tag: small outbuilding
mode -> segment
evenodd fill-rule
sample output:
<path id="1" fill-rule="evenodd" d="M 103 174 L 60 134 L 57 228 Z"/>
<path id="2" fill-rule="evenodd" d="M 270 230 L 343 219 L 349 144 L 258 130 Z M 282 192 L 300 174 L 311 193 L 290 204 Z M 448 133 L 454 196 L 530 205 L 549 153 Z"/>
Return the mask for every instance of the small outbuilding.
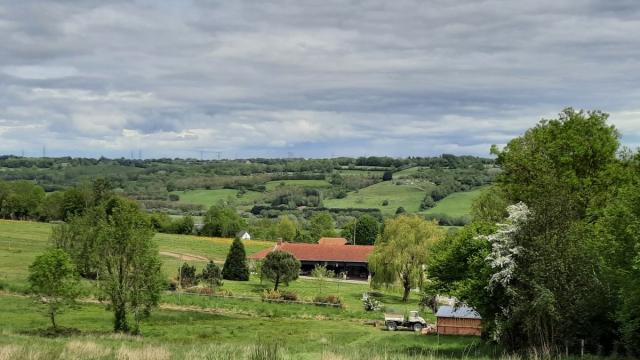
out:
<path id="1" fill-rule="evenodd" d="M 457 307 L 453 306 L 444 305 L 439 307 L 436 314 L 437 322 L 437 333 L 441 335 L 464 335 L 481 336 L 481 316 L 472 308 L 462 305 Z"/>
<path id="2" fill-rule="evenodd" d="M 236 237 L 240 239 L 241 240 L 250 240 L 251 238 L 250 234 L 245 230 L 242 230 L 236 234 Z"/>

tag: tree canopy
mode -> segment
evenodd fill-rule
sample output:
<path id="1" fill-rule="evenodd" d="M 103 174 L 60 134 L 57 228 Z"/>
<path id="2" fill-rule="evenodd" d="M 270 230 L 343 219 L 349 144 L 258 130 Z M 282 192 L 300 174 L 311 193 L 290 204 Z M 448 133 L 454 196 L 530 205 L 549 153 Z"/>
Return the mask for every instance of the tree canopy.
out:
<path id="1" fill-rule="evenodd" d="M 50 249 L 41 255 L 37 256 L 29 268 L 29 279 L 30 289 L 38 301 L 44 303 L 47 308 L 47 313 L 54 331 L 57 331 L 56 317 L 66 307 L 73 304 L 79 293 L 79 283 L 76 268 L 68 254 L 60 249 Z"/>
<path id="2" fill-rule="evenodd" d="M 287 252 L 277 250 L 269 253 L 262 262 L 261 269 L 261 275 L 264 279 L 268 279 L 274 283 L 274 290 L 278 290 L 278 288 L 281 283 L 287 285 L 298 278 L 301 264 L 297 259 Z"/>
<path id="3" fill-rule="evenodd" d="M 428 262 L 431 247 L 444 237 L 444 231 L 433 221 L 428 221 L 416 215 L 403 215 L 386 221 L 382 235 L 375 243 L 375 249 L 369 259 L 369 268 L 374 273 L 373 283 L 377 285 L 392 285 L 398 283 L 404 288 L 403 299 L 404 303 L 408 300 L 410 289 L 421 286 L 424 278 L 424 267 Z"/>

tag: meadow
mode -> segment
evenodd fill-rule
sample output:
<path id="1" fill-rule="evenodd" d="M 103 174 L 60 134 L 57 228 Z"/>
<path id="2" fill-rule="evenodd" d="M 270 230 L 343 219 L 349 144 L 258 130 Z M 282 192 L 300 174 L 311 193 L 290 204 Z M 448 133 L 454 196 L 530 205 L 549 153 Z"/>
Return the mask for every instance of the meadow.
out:
<path id="1" fill-rule="evenodd" d="M 463 192 L 459 192 L 451 194 L 436 203 L 436 206 L 424 212 L 426 214 L 443 214 L 452 217 L 461 217 L 470 216 L 473 202 L 486 188 L 479 188 L 474 190 Z"/>
<path id="2" fill-rule="evenodd" d="M 235 189 L 198 189 L 196 190 L 175 191 L 171 193 L 178 195 L 180 198 L 179 202 L 187 204 L 202 205 L 206 209 L 222 202 L 227 203 L 230 201 L 242 205 L 252 204 L 263 197 L 262 193 L 254 191 L 248 191 L 238 197 L 239 190 Z"/>
<path id="3" fill-rule="evenodd" d="M 273 180 L 275 181 L 270 181 L 265 184 L 267 191 L 273 191 L 278 188 L 283 187 L 302 187 L 317 188 L 319 189 L 331 187 L 331 185 L 328 181 L 324 180 Z"/>
<path id="4" fill-rule="evenodd" d="M 111 335 L 111 314 L 101 305 L 84 301 L 74 309 L 60 315 L 59 322 L 62 326 L 74 329 L 64 336 L 50 339 L 43 330 L 49 325 L 40 306 L 24 294 L 29 263 L 48 245 L 48 237 L 53 225 L 31 222 L 0 221 L 0 314 L 1 318 L 0 359 L 42 358 L 145 359 L 182 358 L 231 359 L 271 359 L 276 358 L 307 359 L 359 359 L 363 354 L 388 359 L 412 359 L 428 356 L 463 357 L 472 350 L 483 356 L 494 350 L 482 347 L 476 338 L 422 336 L 409 332 L 387 332 L 380 327 L 382 312 L 364 312 L 360 299 L 363 292 L 370 290 L 368 285 L 300 278 L 285 289 L 295 292 L 304 300 L 319 294 L 337 294 L 344 300 L 344 309 L 304 304 L 286 304 L 263 302 L 259 299 L 260 292 L 273 286 L 254 277 L 248 282 L 225 281 L 223 288 L 236 296 L 250 299 L 195 295 L 184 293 L 164 293 L 160 307 L 142 326 L 143 337 Z M 174 276 L 181 259 L 174 254 L 195 258 L 186 260 L 201 269 L 207 259 L 223 262 L 231 239 L 159 234 L 155 237 L 161 252 L 173 255 L 162 255 L 166 277 Z M 378 296 L 391 312 L 417 309 L 417 295 L 413 295 L 409 304 L 401 304 L 399 292 L 384 290 Z M 274 244 L 260 241 L 245 241 L 248 254 Z M 435 321 L 432 314 L 424 313 L 429 322 Z"/>
<path id="5" fill-rule="evenodd" d="M 431 188 L 431 184 L 416 181 L 415 184 L 401 182 L 396 185 L 396 181 L 385 181 L 364 188 L 357 191 L 349 192 L 345 198 L 339 199 L 330 199 L 324 200 L 324 206 L 332 208 L 378 208 L 385 215 L 394 215 L 398 207 L 404 207 L 407 212 L 417 212 L 427 190 Z M 383 201 L 388 200 L 388 205 L 384 206 Z"/>

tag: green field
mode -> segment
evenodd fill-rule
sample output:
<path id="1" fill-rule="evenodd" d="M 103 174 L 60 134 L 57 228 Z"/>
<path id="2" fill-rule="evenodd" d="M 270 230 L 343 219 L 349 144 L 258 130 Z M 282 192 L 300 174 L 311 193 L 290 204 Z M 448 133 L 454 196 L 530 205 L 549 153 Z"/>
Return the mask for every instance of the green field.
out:
<path id="1" fill-rule="evenodd" d="M 12 290 L 23 291 L 27 285 L 28 267 L 36 256 L 49 245 L 48 238 L 53 225 L 44 223 L 9 221 L 0 220 L 0 283 Z M 163 265 L 163 272 L 168 279 L 176 276 L 178 267 L 185 262 L 195 265 L 199 272 L 209 259 L 221 264 L 223 263 L 232 240 L 224 238 L 213 238 L 167 234 L 156 234 L 155 239 L 158 243 Z M 331 281 L 320 282 L 314 279 L 301 279 L 290 284 L 287 290 L 297 293 L 302 300 L 309 300 L 319 294 L 335 294 L 341 297 L 349 311 L 361 312 L 361 294 L 369 289 L 368 283 L 356 284 Z M 231 291 L 235 295 L 244 295 L 256 297 L 272 286 L 267 282 L 262 283 L 253 276 L 249 282 L 225 281 L 224 289 Z M 415 303 L 407 305 L 402 303 L 399 291 L 386 291 L 381 300 L 393 309 L 404 310 L 408 307 L 415 307 Z M 244 243 L 247 254 L 251 254 L 271 246 L 274 242 L 247 240 Z M 413 294 L 413 300 L 417 300 L 417 296 Z"/>
<path id="2" fill-rule="evenodd" d="M 376 177 L 381 178 L 384 173 L 384 170 L 368 170 L 348 169 L 341 169 L 336 171 L 343 176 L 355 176 L 372 177 Z"/>
<path id="3" fill-rule="evenodd" d="M 393 178 L 396 179 L 408 177 L 415 174 L 419 172 L 424 167 L 420 167 L 417 166 L 409 168 L 393 173 Z"/>
<path id="4" fill-rule="evenodd" d="M 273 191 L 280 187 L 302 187 L 325 188 L 332 186 L 328 181 L 324 180 L 276 180 L 274 181 L 270 181 L 266 183 L 266 187 L 267 191 Z"/>
<path id="5" fill-rule="evenodd" d="M 252 299 L 201 296 L 183 293 L 163 294 L 161 307 L 142 326 L 143 338 L 110 335 L 111 315 L 103 306 L 85 303 L 61 315 L 58 322 L 63 326 L 75 328 L 78 333 L 54 339 L 38 336 L 38 330 L 48 326 L 47 319 L 37 304 L 27 297 L 14 293 L 25 290 L 29 263 L 48 246 L 48 237 L 53 225 L 33 222 L 0 221 L 0 332 L 0 359 L 42 358 L 145 359 L 194 359 L 275 358 L 306 359 L 357 359 L 383 355 L 385 359 L 415 359 L 415 354 L 463 357 L 473 350 L 486 355 L 488 350 L 474 347 L 479 341 L 473 338 L 419 336 L 410 332 L 389 332 L 370 324 L 372 320 L 381 320 L 381 312 L 364 312 L 360 299 L 363 292 L 370 290 L 368 285 L 300 278 L 285 289 L 297 293 L 301 300 L 308 300 L 319 294 L 338 294 L 344 301 L 345 309 L 302 304 L 282 304 L 259 301 L 260 292 L 272 286 L 269 282 L 261 283 L 254 275 L 249 282 L 224 281 L 223 288 L 235 295 Z M 199 257 L 187 260 L 201 269 L 207 259 L 223 262 L 231 239 L 159 234 L 155 238 L 161 250 L 165 276 L 172 277 L 181 261 L 180 256 Z M 417 308 L 417 295 L 413 294 L 409 304 L 403 304 L 399 293 L 385 290 L 380 297 L 388 311 L 399 312 Z M 248 253 L 256 252 L 274 243 L 259 241 L 244 241 Z M 252 357 L 251 351 L 272 351 L 276 343 L 279 356 Z M 431 313 L 423 313 L 429 322 L 435 321 Z"/>
<path id="6" fill-rule="evenodd" d="M 485 188 L 481 188 L 470 191 L 454 193 L 437 202 L 435 207 L 423 212 L 427 214 L 444 214 L 453 217 L 462 217 L 471 215 L 471 209 L 473 201 L 480 195 Z"/>
<path id="7" fill-rule="evenodd" d="M 49 244 L 48 238 L 53 225 L 45 223 L 12 221 L 0 220 L 0 281 L 19 288 L 26 286 L 26 279 L 29 265 L 37 255 L 43 251 Z M 172 276 L 179 264 L 184 261 L 179 257 L 193 255 L 223 263 L 232 240 L 224 238 L 213 238 L 166 234 L 156 234 L 156 239 L 161 253 L 170 253 L 174 256 L 163 255 L 163 268 L 168 276 Z M 257 252 L 274 244 L 272 242 L 248 240 L 243 242 L 248 254 Z M 194 262 L 205 263 L 204 260 L 189 260 Z"/>
<path id="8" fill-rule="evenodd" d="M 420 336 L 408 331 L 390 332 L 358 321 L 342 320 L 269 318 L 269 317 L 222 313 L 207 313 L 185 309 L 162 309 L 155 312 L 142 326 L 143 337 L 136 337 L 111 334 L 111 314 L 100 305 L 86 304 L 58 316 L 61 326 L 76 328 L 77 334 L 54 338 L 38 336 L 37 330 L 48 326 L 47 320 L 30 299 L 3 294 L 0 298 L 0 307 L 3 317 L 0 341 L 0 358 L 6 359 L 219 359 L 360 359 L 386 355 L 383 359 L 417 359 L 419 355 L 433 357 L 460 358 L 491 353 L 491 349 L 481 346 L 478 338 Z M 263 355 L 256 354 L 255 347 L 262 349 Z"/>
<path id="9" fill-rule="evenodd" d="M 251 204 L 255 201 L 263 197 L 262 193 L 253 191 L 249 191 L 238 197 L 239 190 L 233 189 L 214 189 L 210 190 L 202 189 L 197 190 L 175 191 L 171 193 L 178 195 L 180 198 L 179 202 L 187 204 L 203 205 L 207 209 L 213 205 L 230 200 L 242 205 L 247 204 Z"/>
<path id="10" fill-rule="evenodd" d="M 340 199 L 329 199 L 324 201 L 325 206 L 331 208 L 377 208 L 381 210 L 383 214 L 388 215 L 394 214 L 397 208 L 403 206 L 407 212 L 417 212 L 426 192 L 430 185 L 419 184 L 413 185 L 409 184 L 405 185 L 396 185 L 394 181 L 387 181 L 375 184 L 362 189 L 356 192 L 349 192 L 346 198 Z M 388 200 L 389 204 L 386 206 L 382 206 L 383 200 Z"/>

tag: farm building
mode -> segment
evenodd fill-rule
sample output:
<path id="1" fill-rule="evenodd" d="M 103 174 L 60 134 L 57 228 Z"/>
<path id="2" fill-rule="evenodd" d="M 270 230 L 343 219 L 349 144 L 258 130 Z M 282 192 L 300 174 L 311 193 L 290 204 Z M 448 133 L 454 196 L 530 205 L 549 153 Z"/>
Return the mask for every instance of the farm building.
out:
<path id="1" fill-rule="evenodd" d="M 437 333 L 441 335 L 466 335 L 481 336 L 481 316 L 472 308 L 465 306 L 454 307 L 454 306 L 443 305 L 439 307 L 436 314 L 437 322 Z"/>
<path id="2" fill-rule="evenodd" d="M 318 244 L 279 242 L 272 247 L 251 255 L 249 258 L 253 260 L 262 260 L 269 253 L 276 250 L 284 251 L 292 255 L 301 262 L 301 270 L 302 274 L 310 274 L 313 269 L 317 266 L 324 266 L 338 274 L 345 273 L 348 279 L 367 280 L 369 276 L 368 265 L 368 256 L 372 253 L 374 246 L 365 245 L 348 245 L 346 239 L 342 238 L 321 238 Z"/>
<path id="3" fill-rule="evenodd" d="M 250 234 L 245 230 L 242 230 L 236 234 L 236 237 L 240 239 L 241 240 L 250 240 L 251 238 Z"/>

